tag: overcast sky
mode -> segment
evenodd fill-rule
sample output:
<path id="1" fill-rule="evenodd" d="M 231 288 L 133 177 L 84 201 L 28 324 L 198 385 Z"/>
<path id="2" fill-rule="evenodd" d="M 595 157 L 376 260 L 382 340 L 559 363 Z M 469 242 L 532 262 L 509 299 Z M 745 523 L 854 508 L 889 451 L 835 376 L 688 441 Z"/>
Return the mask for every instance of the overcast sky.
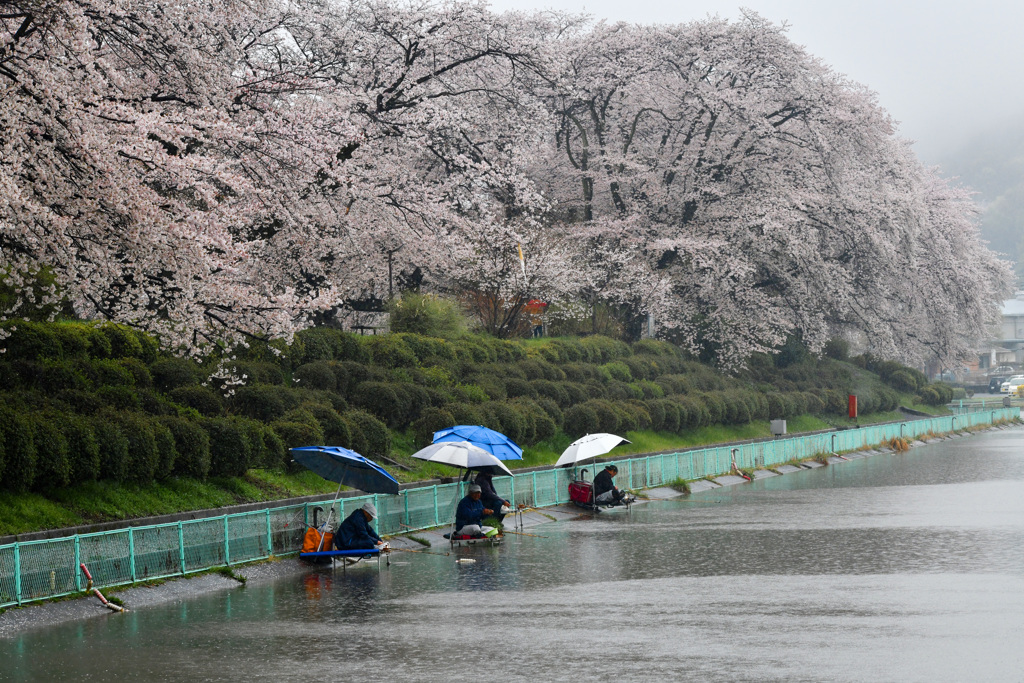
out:
<path id="1" fill-rule="evenodd" d="M 558 9 L 587 12 L 596 18 L 644 23 L 680 23 L 713 15 L 735 19 L 740 6 L 750 8 L 775 23 L 787 22 L 789 38 L 839 71 L 877 91 L 882 104 L 899 123 L 901 136 L 914 140 L 918 156 L 927 163 L 936 163 L 970 142 L 977 132 L 1024 116 L 1024 2 L 1001 0 L 932 0 L 851 0 L 847 2 L 796 0 L 713 0 L 673 2 L 666 0 L 491 0 L 494 10 Z"/>

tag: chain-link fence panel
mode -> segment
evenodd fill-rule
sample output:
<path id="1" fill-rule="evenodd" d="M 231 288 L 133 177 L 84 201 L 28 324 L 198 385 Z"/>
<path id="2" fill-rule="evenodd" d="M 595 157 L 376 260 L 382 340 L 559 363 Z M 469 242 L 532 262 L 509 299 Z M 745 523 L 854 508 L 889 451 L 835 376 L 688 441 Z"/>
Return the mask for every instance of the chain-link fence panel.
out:
<path id="1" fill-rule="evenodd" d="M 79 536 L 79 562 L 86 565 L 93 577 L 95 585 L 106 586 L 123 584 L 135 580 L 133 554 L 134 529 Z M 77 579 L 78 586 L 82 586 L 81 579 Z"/>
<path id="2" fill-rule="evenodd" d="M 230 563 L 238 563 L 269 557 L 269 546 L 267 520 L 265 512 L 259 511 L 227 516 L 228 522 L 228 546 Z"/>
<path id="3" fill-rule="evenodd" d="M 270 510 L 271 530 L 271 554 L 280 555 L 300 551 L 306 528 L 305 515 L 306 505 L 277 508 Z"/>
<path id="4" fill-rule="evenodd" d="M 19 559 L 20 552 L 17 544 L 0 546 L 0 607 L 4 607 L 19 604 L 20 600 Z"/>
<path id="5" fill-rule="evenodd" d="M 221 566 L 227 564 L 227 547 L 225 541 L 225 517 L 182 522 L 182 539 L 184 554 L 184 572 L 191 572 L 199 571 L 215 566 Z"/>
<path id="6" fill-rule="evenodd" d="M 182 524 L 178 524 L 135 528 L 134 532 L 135 566 L 136 580 L 154 579 L 184 573 L 184 561 L 181 544 Z"/>
<path id="7" fill-rule="evenodd" d="M 25 601 L 66 594 L 77 590 L 76 577 L 78 570 L 76 562 L 75 543 L 74 538 L 61 539 L 24 543 L 20 545 L 20 588 L 21 600 Z"/>

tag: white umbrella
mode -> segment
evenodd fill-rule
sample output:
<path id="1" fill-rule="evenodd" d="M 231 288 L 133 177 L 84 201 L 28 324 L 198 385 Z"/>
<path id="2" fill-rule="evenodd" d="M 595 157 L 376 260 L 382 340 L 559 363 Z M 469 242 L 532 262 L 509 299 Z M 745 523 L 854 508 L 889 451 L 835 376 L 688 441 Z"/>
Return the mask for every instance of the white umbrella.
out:
<path id="1" fill-rule="evenodd" d="M 627 439 L 613 434 L 605 433 L 589 434 L 573 442 L 561 455 L 555 465 L 557 467 L 566 466 L 573 466 L 581 462 L 607 453 L 621 443 L 630 443 Z"/>
<path id="2" fill-rule="evenodd" d="M 506 467 L 502 461 L 490 453 L 470 443 L 463 441 L 434 443 L 412 454 L 413 458 L 444 464 L 464 469 L 485 472 L 495 475 L 505 475 L 512 476 L 512 472 Z"/>

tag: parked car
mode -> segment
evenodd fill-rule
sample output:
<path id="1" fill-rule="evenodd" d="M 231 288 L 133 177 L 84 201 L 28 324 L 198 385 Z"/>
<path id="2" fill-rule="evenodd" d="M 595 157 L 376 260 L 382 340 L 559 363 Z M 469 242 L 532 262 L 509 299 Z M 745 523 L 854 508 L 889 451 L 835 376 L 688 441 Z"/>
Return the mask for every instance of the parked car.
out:
<path id="1" fill-rule="evenodd" d="M 1009 377 L 1005 375 L 991 377 L 989 383 L 989 393 L 999 393 L 1001 385 L 1009 379 Z"/>
<path id="2" fill-rule="evenodd" d="M 1000 393 L 1009 394 L 1016 394 L 1018 387 L 1024 383 L 1024 375 L 1014 375 L 1000 386 Z"/>
<path id="3" fill-rule="evenodd" d="M 1002 375 L 1006 376 L 1011 375 L 1015 371 L 1013 367 L 1004 365 L 995 368 L 989 371 L 988 375 Z"/>

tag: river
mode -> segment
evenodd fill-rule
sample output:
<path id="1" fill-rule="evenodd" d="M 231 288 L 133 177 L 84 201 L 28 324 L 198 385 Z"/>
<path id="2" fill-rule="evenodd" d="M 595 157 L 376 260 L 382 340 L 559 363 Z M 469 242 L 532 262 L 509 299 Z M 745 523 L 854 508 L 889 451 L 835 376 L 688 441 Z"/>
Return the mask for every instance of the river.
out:
<path id="1" fill-rule="evenodd" d="M 1024 681 L 1024 429 L 993 432 L 694 495 L 528 529 L 544 538 L 512 537 L 501 547 L 462 549 L 475 564 L 456 564 L 453 557 L 396 553 L 392 567 L 326 570 L 160 606 L 30 632 L 0 643 L 0 680 L 148 680 L 152 681 L 401 680 L 559 681 L 664 680 L 725 681 Z"/>

